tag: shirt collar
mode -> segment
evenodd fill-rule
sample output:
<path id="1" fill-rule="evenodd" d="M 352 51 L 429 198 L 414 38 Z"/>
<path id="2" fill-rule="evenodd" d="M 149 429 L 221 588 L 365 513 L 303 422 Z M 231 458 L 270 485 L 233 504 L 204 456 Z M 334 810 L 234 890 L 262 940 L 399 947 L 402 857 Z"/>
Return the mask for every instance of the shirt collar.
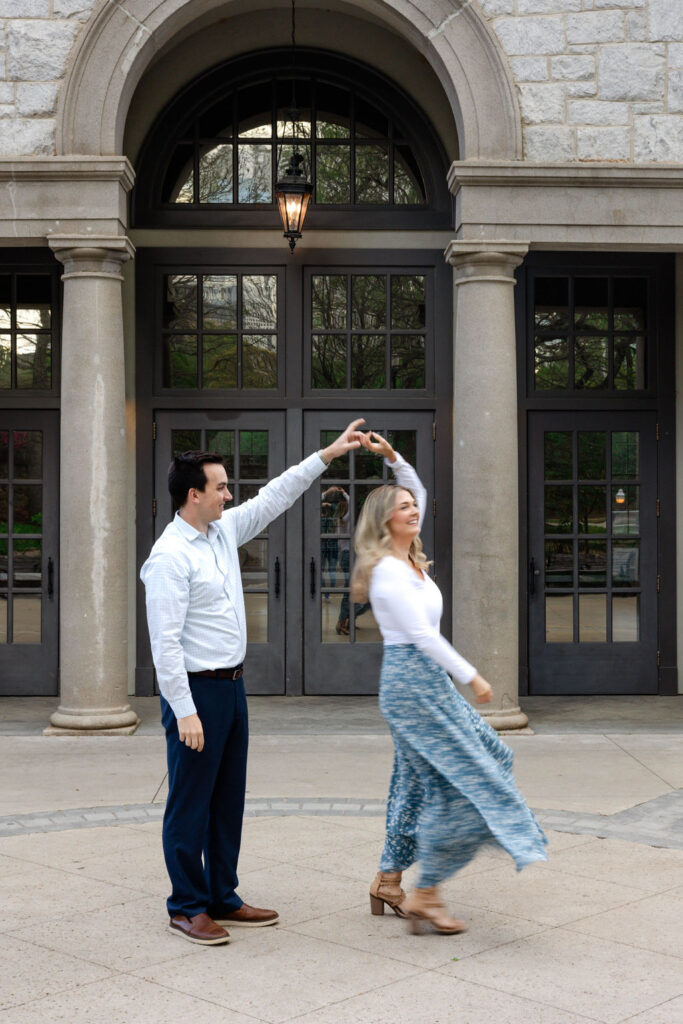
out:
<path id="1" fill-rule="evenodd" d="M 196 529 L 188 523 L 176 512 L 174 518 L 174 523 L 176 528 L 187 540 L 191 542 L 195 541 L 199 538 L 207 539 L 206 535 Z M 211 540 L 219 528 L 214 523 L 210 523 L 208 527 L 208 539 Z"/>

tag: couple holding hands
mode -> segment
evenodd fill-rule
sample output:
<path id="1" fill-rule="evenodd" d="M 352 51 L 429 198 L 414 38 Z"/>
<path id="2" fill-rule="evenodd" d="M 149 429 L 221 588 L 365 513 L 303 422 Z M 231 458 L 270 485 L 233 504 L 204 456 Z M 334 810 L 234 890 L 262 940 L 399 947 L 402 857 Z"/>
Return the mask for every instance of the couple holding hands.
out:
<path id="1" fill-rule="evenodd" d="M 382 914 L 387 905 L 417 933 L 427 925 L 446 935 L 463 931 L 466 925 L 446 911 L 438 885 L 468 863 L 482 846 L 495 843 L 510 853 L 518 868 L 545 858 L 545 837 L 513 781 L 511 751 L 453 686 L 450 678 L 470 687 L 477 703 L 491 701 L 491 686 L 439 633 L 442 600 L 419 539 L 427 495 L 415 471 L 378 433 L 361 431 L 362 419 L 353 421 L 332 444 L 285 471 L 242 505 L 225 510 L 231 497 L 221 455 L 193 450 L 175 457 L 169 469 L 169 489 L 179 511 L 154 546 L 140 573 L 146 589 L 147 615 L 167 743 L 169 791 L 163 826 L 164 855 L 173 890 L 167 902 L 171 931 L 189 941 L 209 945 L 228 943 L 230 926 L 258 927 L 278 923 L 278 912 L 247 906 L 236 893 L 246 778 L 248 719 L 242 671 L 247 639 L 238 549 L 294 503 L 335 458 L 361 446 L 386 459 L 396 482 L 376 487 L 365 500 L 353 537 L 356 555 L 351 582 L 351 600 L 370 603 L 384 641 L 379 702 L 394 741 L 394 761 L 387 804 L 386 835 L 378 872 L 370 888 L 371 913 Z M 417 861 L 419 865 L 416 887 L 407 896 L 401 885 L 402 872 Z"/>

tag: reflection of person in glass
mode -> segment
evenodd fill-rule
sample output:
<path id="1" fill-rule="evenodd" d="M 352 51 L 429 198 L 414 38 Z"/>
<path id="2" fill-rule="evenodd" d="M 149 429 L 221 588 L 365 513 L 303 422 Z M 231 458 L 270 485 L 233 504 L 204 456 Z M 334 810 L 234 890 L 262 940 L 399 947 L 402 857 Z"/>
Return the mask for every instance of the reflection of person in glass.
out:
<path id="1" fill-rule="evenodd" d="M 323 494 L 323 509 L 326 505 L 332 510 L 331 517 L 327 521 L 328 525 L 333 524 L 335 531 L 342 536 L 335 542 L 337 546 L 337 555 L 344 578 L 343 587 L 348 588 L 350 579 L 350 498 L 348 494 L 341 486 L 336 485 L 327 489 Z M 342 596 L 338 618 L 335 629 L 338 635 L 350 635 L 349 598 L 348 590 L 345 590 Z M 371 606 L 366 602 L 354 605 L 354 614 L 356 619 Z M 327 540 L 323 540 L 323 552 L 324 546 Z"/>
<path id="2" fill-rule="evenodd" d="M 533 861 L 545 860 L 545 837 L 515 784 L 512 774 L 512 752 L 452 685 L 449 676 L 470 687 L 478 703 L 491 701 L 491 686 L 438 632 L 443 605 L 440 592 L 427 573 L 428 565 L 419 536 L 427 495 L 416 473 L 379 434 L 368 432 L 362 443 L 368 450 L 383 456 L 394 472 L 397 483 L 378 487 L 367 496 L 354 537 L 356 554 L 351 593 L 355 600 L 369 599 L 383 637 L 384 649 L 380 681 L 380 707 L 394 739 L 394 762 L 387 807 L 385 842 L 378 873 L 370 888 L 372 914 L 382 914 L 386 904 L 399 916 L 409 918 L 412 931 L 420 932 L 426 920 L 439 932 L 450 934 L 465 930 L 465 924 L 449 915 L 438 893 L 439 884 L 467 864 L 484 845 L 497 844 L 511 855 L 519 869 Z M 407 897 L 401 887 L 401 873 L 417 860 L 421 866 L 416 888 Z"/>
<path id="3" fill-rule="evenodd" d="M 162 836 L 165 858 L 173 889 L 167 904 L 172 932 L 192 942 L 207 945 L 228 943 L 228 926 L 264 927 L 278 922 L 278 912 L 246 905 L 236 891 L 245 794 L 248 738 L 248 716 L 242 672 L 247 643 L 245 610 L 238 551 L 292 505 L 335 459 L 360 445 L 359 418 L 328 446 L 266 484 L 254 497 L 227 511 L 224 504 L 231 499 L 222 455 L 194 450 L 175 457 L 169 469 L 169 490 L 179 510 L 156 543 L 140 574 L 146 589 L 147 617 L 154 663 L 161 694 L 162 721 L 166 732 L 169 786 Z"/>

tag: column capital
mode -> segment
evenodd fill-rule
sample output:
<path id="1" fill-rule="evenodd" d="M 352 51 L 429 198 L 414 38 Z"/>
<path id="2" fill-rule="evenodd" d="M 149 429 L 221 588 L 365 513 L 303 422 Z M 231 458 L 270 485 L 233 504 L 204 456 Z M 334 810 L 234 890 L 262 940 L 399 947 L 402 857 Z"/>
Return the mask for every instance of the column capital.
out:
<path id="1" fill-rule="evenodd" d="M 52 235 L 46 240 L 57 258 L 64 266 L 63 280 L 78 277 L 103 277 L 121 280 L 120 266 L 134 256 L 135 248 L 126 236 L 59 235 Z"/>
<path id="2" fill-rule="evenodd" d="M 521 264 L 529 249 L 529 243 L 500 240 L 482 240 L 466 241 L 454 240 L 449 243 L 444 254 L 445 261 L 456 269 L 456 285 L 479 281 L 490 281 L 514 285 L 514 269 Z"/>

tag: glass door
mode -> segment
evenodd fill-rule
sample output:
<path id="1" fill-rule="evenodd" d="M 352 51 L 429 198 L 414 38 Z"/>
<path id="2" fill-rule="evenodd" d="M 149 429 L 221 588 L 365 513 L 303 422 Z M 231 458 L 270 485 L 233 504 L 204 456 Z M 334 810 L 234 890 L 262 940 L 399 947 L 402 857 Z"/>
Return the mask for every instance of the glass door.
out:
<path id="1" fill-rule="evenodd" d="M 58 612 L 57 583 L 59 527 L 58 520 L 59 412 L 5 412 L 0 414 L 0 695 L 56 695 L 58 691 Z"/>
<path id="2" fill-rule="evenodd" d="M 529 589 L 530 694 L 643 694 L 658 692 L 657 550 L 657 447 L 655 413 L 564 412 L 531 414 L 529 448 Z"/>
<path id="3" fill-rule="evenodd" d="M 394 478 L 384 461 L 361 448 L 335 461 L 304 497 L 303 585 L 305 692 L 309 694 L 373 694 L 377 692 L 382 651 L 381 635 L 369 604 L 354 603 L 350 597 L 350 575 L 354 564 L 353 533 L 366 497 L 372 489 Z M 416 468 L 428 492 L 427 511 L 422 529 L 422 540 L 429 557 L 434 557 L 434 519 L 432 502 L 434 491 L 434 465 L 433 416 L 431 412 L 377 412 L 366 414 L 367 427 L 385 435 L 396 449 Z M 349 413 L 330 412 L 305 414 L 305 451 L 325 448 L 349 422 Z"/>
<path id="4" fill-rule="evenodd" d="M 155 452 L 155 488 L 157 507 L 155 522 L 155 537 L 159 536 L 174 514 L 167 486 L 168 466 L 174 454 L 189 450 L 215 450 L 224 456 L 230 490 L 236 505 L 256 495 L 262 486 L 285 469 L 285 422 L 283 412 L 234 412 L 161 412 L 156 416 L 157 436 Z M 282 585 L 286 568 L 285 527 L 282 515 L 272 523 L 262 535 L 253 539 L 239 549 L 247 621 L 248 649 L 245 671 L 245 685 L 249 694 L 284 694 L 284 599 Z"/>

